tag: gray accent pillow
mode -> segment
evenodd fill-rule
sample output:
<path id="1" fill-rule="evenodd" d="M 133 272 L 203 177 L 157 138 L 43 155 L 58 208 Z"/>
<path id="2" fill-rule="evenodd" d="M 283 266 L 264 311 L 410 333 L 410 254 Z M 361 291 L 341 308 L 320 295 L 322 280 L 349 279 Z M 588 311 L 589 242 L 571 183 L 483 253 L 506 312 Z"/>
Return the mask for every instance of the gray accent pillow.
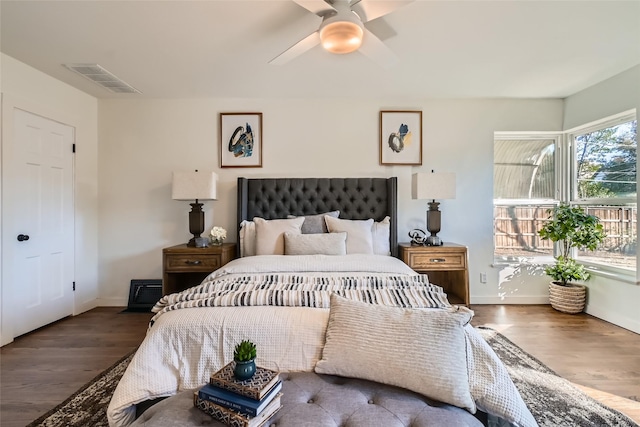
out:
<path id="1" fill-rule="evenodd" d="M 337 218 L 340 212 L 341 211 L 337 210 L 329 212 L 320 214 L 302 216 L 305 218 L 304 222 L 302 226 L 302 234 L 310 234 L 327 233 L 328 231 L 327 226 L 325 222 L 324 217 L 326 215 Z M 287 218 L 289 219 L 298 218 L 292 215 L 288 215 Z"/>
<path id="2" fill-rule="evenodd" d="M 330 312 L 322 358 L 316 365 L 314 372 L 369 380 L 402 387 L 436 400 L 467 409 L 473 413 L 477 410 L 470 390 L 464 327 L 471 319 L 472 311 L 462 307 L 455 309 L 414 309 L 376 305 L 351 300 L 332 294 Z"/>
<path id="3" fill-rule="evenodd" d="M 346 233 L 301 234 L 297 234 L 286 232 L 284 233 L 285 251 L 285 255 L 346 255 Z"/>

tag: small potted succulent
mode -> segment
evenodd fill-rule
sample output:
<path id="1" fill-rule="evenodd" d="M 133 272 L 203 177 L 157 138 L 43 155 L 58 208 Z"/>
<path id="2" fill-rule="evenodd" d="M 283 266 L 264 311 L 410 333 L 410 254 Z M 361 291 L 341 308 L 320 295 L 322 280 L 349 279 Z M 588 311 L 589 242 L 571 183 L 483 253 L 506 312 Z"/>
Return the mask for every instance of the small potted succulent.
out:
<path id="1" fill-rule="evenodd" d="M 234 355 L 234 359 L 235 363 L 234 372 L 235 377 L 240 380 L 246 380 L 250 378 L 255 374 L 256 370 L 255 360 L 256 356 L 256 348 L 255 344 L 248 340 L 244 340 L 235 346 Z"/>
<path id="2" fill-rule="evenodd" d="M 584 285 L 570 283 L 576 281 L 586 281 L 591 277 L 584 265 L 580 264 L 572 257 L 572 248 L 586 249 L 592 251 L 596 250 L 598 246 L 606 237 L 603 227 L 596 216 L 587 214 L 582 208 L 563 203 L 549 210 L 549 221 L 538 233 L 543 240 L 550 240 L 554 242 L 562 242 L 562 253 L 556 259 L 555 264 L 546 268 L 544 272 L 553 279 L 549 286 L 551 306 L 557 310 L 568 313 L 580 313 L 584 308 L 586 297 L 586 289 Z"/>

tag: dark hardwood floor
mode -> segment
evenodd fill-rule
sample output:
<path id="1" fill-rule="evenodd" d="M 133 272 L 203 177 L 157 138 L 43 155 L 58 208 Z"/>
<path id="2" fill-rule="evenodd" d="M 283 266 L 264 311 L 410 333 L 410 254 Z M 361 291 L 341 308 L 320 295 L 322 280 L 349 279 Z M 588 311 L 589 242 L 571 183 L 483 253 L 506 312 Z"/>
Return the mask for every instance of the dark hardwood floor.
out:
<path id="1" fill-rule="evenodd" d="M 120 313 L 122 308 L 105 307 L 95 309 L 78 316 L 65 319 L 18 338 L 12 343 L 0 349 L 0 423 L 3 427 L 24 426 L 58 404 L 75 391 L 136 347 L 144 337 L 151 313 Z M 476 312 L 472 324 L 493 327 L 562 376 L 580 386 L 588 393 L 632 417 L 640 423 L 640 352 L 640 335 L 631 332 L 585 314 L 571 315 L 560 313 L 545 305 L 524 306 L 476 305 L 471 308 Z"/>
<path id="2" fill-rule="evenodd" d="M 576 383 L 638 401 L 640 401 L 640 335 L 586 314 L 573 315 L 560 313 L 547 305 L 528 305 L 512 306 L 474 306 L 475 315 L 472 324 L 490 326 L 497 330 L 565 378 Z"/>
<path id="3" fill-rule="evenodd" d="M 17 338 L 14 342 L 5 346 L 0 349 L 0 425 L 4 427 L 24 426 L 57 405 L 104 370 L 137 347 L 145 335 L 151 313 L 121 313 L 124 307 L 100 307 L 74 317 L 69 317 Z"/>
<path id="4" fill-rule="evenodd" d="M 482 325 L 491 327 L 504 335 L 519 346 L 591 396 L 631 417 L 640 425 L 640 335 L 584 313 L 573 315 L 558 312 L 549 305 L 476 305 L 471 307 L 475 313 L 472 323 L 475 327 Z"/>

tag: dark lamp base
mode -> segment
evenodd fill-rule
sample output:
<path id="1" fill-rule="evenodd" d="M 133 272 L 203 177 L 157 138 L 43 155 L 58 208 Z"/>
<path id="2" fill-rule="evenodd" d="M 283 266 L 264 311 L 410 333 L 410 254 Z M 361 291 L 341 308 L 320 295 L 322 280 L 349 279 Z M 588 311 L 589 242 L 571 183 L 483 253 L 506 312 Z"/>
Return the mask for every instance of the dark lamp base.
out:
<path id="1" fill-rule="evenodd" d="M 206 247 L 207 245 L 203 246 L 202 239 L 207 239 L 200 237 L 204 229 L 204 213 L 202 209 L 203 204 L 197 201 L 190 204 L 192 209 L 189 213 L 189 226 L 190 232 L 193 236 L 186 245 L 192 247 Z"/>
<path id="2" fill-rule="evenodd" d="M 429 202 L 429 209 L 427 212 L 427 229 L 430 234 L 425 240 L 425 245 L 430 246 L 441 246 L 443 243 L 441 239 L 436 235 L 441 229 L 441 211 L 438 209 L 439 203 L 434 200 L 431 202 Z"/>
<path id="3" fill-rule="evenodd" d="M 431 235 L 426 238 L 425 243 L 426 246 L 439 246 L 443 245 L 443 243 L 441 239 L 437 236 L 435 235 Z"/>

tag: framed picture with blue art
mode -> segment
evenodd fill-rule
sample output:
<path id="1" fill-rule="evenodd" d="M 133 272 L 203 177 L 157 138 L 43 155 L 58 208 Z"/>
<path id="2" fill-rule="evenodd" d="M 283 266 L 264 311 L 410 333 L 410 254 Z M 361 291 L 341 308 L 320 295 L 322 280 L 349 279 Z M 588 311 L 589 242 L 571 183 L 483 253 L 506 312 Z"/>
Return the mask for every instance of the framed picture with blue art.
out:
<path id="1" fill-rule="evenodd" d="M 380 165 L 422 165 L 422 111 L 388 111 L 380 111 Z"/>
<path id="2" fill-rule="evenodd" d="M 241 167 L 262 167 L 262 153 L 263 149 L 262 132 L 262 113 L 220 113 L 220 121 L 219 125 L 220 133 L 220 168 Z"/>

